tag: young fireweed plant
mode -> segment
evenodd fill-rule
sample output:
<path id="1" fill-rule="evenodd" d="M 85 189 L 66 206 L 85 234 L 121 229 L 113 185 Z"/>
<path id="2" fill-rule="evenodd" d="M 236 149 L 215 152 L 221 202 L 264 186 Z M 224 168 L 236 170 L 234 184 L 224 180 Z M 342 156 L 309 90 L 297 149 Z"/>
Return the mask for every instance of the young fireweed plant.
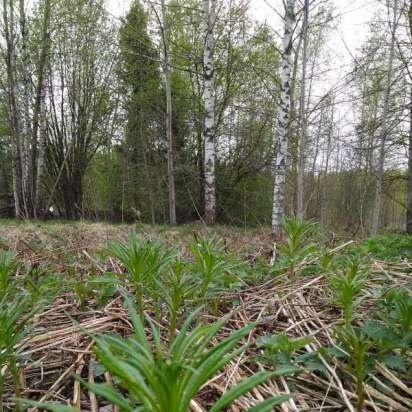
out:
<path id="1" fill-rule="evenodd" d="M 339 273 L 330 277 L 330 285 L 333 292 L 333 301 L 343 310 L 344 321 L 346 325 L 350 325 L 352 321 L 356 316 L 355 311 L 363 299 L 361 293 L 365 285 L 367 274 L 365 267 L 360 259 L 356 257 L 346 259 L 346 260 L 343 264 L 343 268 L 339 270 Z"/>
<path id="2" fill-rule="evenodd" d="M 334 353 L 339 357 L 346 358 L 346 370 L 349 374 L 354 376 L 356 388 L 356 396 L 357 394 L 356 407 L 358 412 L 364 411 L 365 395 L 365 382 L 370 375 L 374 368 L 374 359 L 369 354 L 372 344 L 370 340 L 363 331 L 361 327 L 355 327 L 351 325 L 342 325 L 336 329 L 336 335 L 338 342 L 338 346 L 334 348 L 332 353 Z"/>
<path id="3" fill-rule="evenodd" d="M 316 224 L 310 221 L 301 221 L 295 217 L 288 217 L 283 219 L 282 223 L 282 227 L 286 237 L 286 242 L 282 244 L 278 247 L 278 251 L 280 259 L 279 263 L 282 267 L 286 266 L 290 275 L 294 277 L 298 263 L 302 261 L 317 250 L 316 246 L 312 241 L 313 236 L 317 229 Z"/>
<path id="4" fill-rule="evenodd" d="M 6 252 L 0 253 L 0 297 L 4 296 L 10 288 L 15 286 L 15 282 L 12 279 L 15 273 L 15 271 L 18 265 L 15 259 L 15 255 L 11 250 Z"/>
<path id="5" fill-rule="evenodd" d="M 234 271 L 241 266 L 241 263 L 223 252 L 220 240 L 196 239 L 191 246 L 191 250 L 194 260 L 192 267 L 192 272 L 198 276 L 199 284 L 199 300 L 204 305 L 208 299 L 216 297 L 217 292 L 231 287 L 234 284 L 239 284 L 239 280 Z"/>
<path id="6" fill-rule="evenodd" d="M 170 269 L 170 270 L 165 273 L 162 279 L 156 279 L 161 300 L 165 303 L 168 314 L 168 318 L 169 340 L 172 340 L 175 334 L 176 328 L 180 327 L 182 318 L 184 314 L 185 309 L 193 303 L 197 285 L 196 281 L 192 275 L 188 271 L 188 267 L 183 261 L 177 260 Z"/>
<path id="7" fill-rule="evenodd" d="M 191 328 L 195 317 L 200 313 L 198 309 L 183 324 L 179 334 L 167 346 L 163 345 L 158 328 L 147 318 L 153 343 L 148 340 L 143 323 L 129 301 L 128 306 L 135 333 L 127 338 L 112 335 L 95 338 L 96 346 L 95 352 L 99 361 L 113 376 L 117 386 L 110 384 L 92 384 L 83 382 L 87 389 L 115 405 L 123 412 L 139 411 L 144 412 L 188 412 L 191 401 L 195 398 L 202 386 L 227 364 L 246 349 L 245 345 L 238 345 L 250 332 L 255 325 L 247 326 L 234 332 L 214 346 L 209 344 L 223 326 L 226 320 L 208 325 L 201 325 Z M 242 381 L 238 385 L 224 393 L 209 410 L 209 412 L 222 411 L 235 400 L 258 385 L 272 378 L 289 372 L 289 367 L 273 372 L 259 372 Z M 251 412 L 271 411 L 273 407 L 287 400 L 289 396 L 278 396 L 267 399 L 249 410 Z M 56 412 L 73 412 L 78 410 L 70 407 L 53 404 L 27 403 Z"/>
<path id="8" fill-rule="evenodd" d="M 21 351 L 23 350 L 22 341 L 26 337 L 30 322 L 34 314 L 38 312 L 43 305 L 43 297 L 41 294 L 45 291 L 38 284 L 40 280 L 35 278 L 32 270 L 28 270 L 28 273 L 23 274 L 17 278 L 14 273 L 18 265 L 14 259 L 14 255 L 10 251 L 0 255 L 0 275 L 1 279 L 0 292 L 0 411 L 4 411 L 3 401 L 3 397 L 6 378 L 8 371 L 12 379 L 15 393 L 18 397 L 20 392 L 19 369 L 18 363 Z M 17 402 L 13 410 L 19 411 L 20 408 Z"/>
<path id="9" fill-rule="evenodd" d="M 258 346 L 262 349 L 263 353 L 259 358 L 260 361 L 268 367 L 275 368 L 288 366 L 297 368 L 296 371 L 307 369 L 312 371 L 317 370 L 324 370 L 323 365 L 316 352 L 307 352 L 300 354 L 298 353 L 313 340 L 308 336 L 297 338 L 290 338 L 284 333 L 280 333 L 280 334 L 261 337 L 258 342 Z"/>
<path id="10" fill-rule="evenodd" d="M 400 288 L 390 290 L 385 292 L 379 303 L 377 319 L 371 319 L 365 322 L 362 329 L 373 342 L 376 348 L 375 352 L 378 359 L 389 367 L 395 369 L 399 372 L 407 373 L 408 357 L 408 353 L 412 348 L 412 298 L 411 291 L 405 288 Z"/>
<path id="11" fill-rule="evenodd" d="M 153 289 L 156 285 L 155 279 L 161 276 L 161 274 L 169 268 L 174 258 L 174 254 L 170 251 L 164 252 L 161 244 L 155 242 L 140 240 L 135 233 L 131 232 L 128 238 L 128 242 L 124 243 L 119 241 L 111 243 L 108 251 L 119 260 L 124 265 L 132 283 L 135 288 L 136 300 L 137 308 L 141 316 L 143 314 L 144 306 L 143 298 L 145 292 L 154 296 L 157 291 Z"/>

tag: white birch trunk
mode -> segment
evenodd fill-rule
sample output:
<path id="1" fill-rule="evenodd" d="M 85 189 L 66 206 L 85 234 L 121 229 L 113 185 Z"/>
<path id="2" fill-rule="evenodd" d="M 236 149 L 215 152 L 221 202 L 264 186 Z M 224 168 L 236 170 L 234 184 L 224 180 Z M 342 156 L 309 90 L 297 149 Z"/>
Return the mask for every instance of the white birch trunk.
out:
<path id="1" fill-rule="evenodd" d="M 46 93 L 44 85 L 43 85 L 40 97 L 39 131 L 38 147 L 37 168 L 36 176 L 35 193 L 35 197 L 34 212 L 36 218 L 39 211 L 41 191 L 42 185 L 44 166 L 44 161 L 46 142 L 47 125 L 46 112 Z"/>
<path id="2" fill-rule="evenodd" d="M 6 51 L 5 56 L 7 75 L 8 118 L 12 135 L 12 152 L 13 156 L 12 163 L 12 174 L 13 192 L 15 212 L 16 217 L 23 217 L 23 212 L 21 193 L 21 150 L 20 131 L 19 118 L 17 110 L 16 95 L 16 84 L 15 75 L 16 69 L 15 46 L 14 21 L 14 5 L 13 1 L 3 0 L 3 23 L 6 46 Z"/>
<path id="3" fill-rule="evenodd" d="M 205 16 L 205 33 L 204 54 L 203 59 L 204 67 L 203 71 L 204 85 L 203 99 L 204 109 L 204 178 L 205 222 L 208 224 L 214 224 L 216 216 L 216 200 L 215 177 L 215 147 L 214 124 L 214 61 L 213 50 L 214 46 L 213 29 L 215 21 L 215 0 L 203 0 L 203 4 Z"/>
<path id="4" fill-rule="evenodd" d="M 381 121 L 381 129 L 379 147 L 379 155 L 376 173 L 375 191 L 375 195 L 371 231 L 371 235 L 376 235 L 379 230 L 381 206 L 383 180 L 384 172 L 385 152 L 388 129 L 387 124 L 389 108 L 389 102 L 390 98 L 393 73 L 394 58 L 396 39 L 396 30 L 398 22 L 398 0 L 395 0 L 393 11 L 393 18 L 391 30 L 391 38 L 387 72 L 386 83 L 386 87 L 384 93 L 384 103 Z"/>
<path id="5" fill-rule="evenodd" d="M 166 132 L 168 144 L 168 151 L 167 155 L 168 159 L 168 174 L 169 196 L 169 224 L 176 224 L 176 207 L 175 192 L 174 169 L 174 153 L 173 146 L 172 123 L 172 105 L 171 92 L 170 69 L 169 54 L 168 31 L 168 25 L 167 21 L 165 0 L 161 0 L 162 12 L 162 36 L 163 40 L 164 62 L 165 85 L 166 91 Z"/>
<path id="6" fill-rule="evenodd" d="M 409 113 L 410 118 L 409 121 L 409 142 L 408 165 L 408 169 L 407 192 L 407 200 L 406 223 L 406 229 L 407 233 L 412 235 L 412 86 L 410 90 Z M 408 13 L 408 20 L 410 33 L 412 38 L 412 1 L 409 6 Z"/>
<path id="7" fill-rule="evenodd" d="M 410 121 L 409 130 L 409 144 L 408 163 L 408 167 L 407 190 L 407 201 L 406 224 L 406 230 L 408 234 L 412 235 L 412 87 L 410 93 L 409 112 L 410 110 L 409 117 L 410 115 L 409 123 Z M 411 5 L 411 11 L 412 9 L 412 3 Z"/>
<path id="8" fill-rule="evenodd" d="M 45 9 L 44 14 L 41 57 L 38 68 L 38 83 L 33 118 L 33 126 L 32 130 L 33 134 L 32 161 L 33 173 L 35 181 L 33 189 L 34 193 L 34 202 L 33 213 L 36 218 L 39 212 L 44 166 L 44 161 L 46 141 L 47 126 L 46 109 L 46 75 L 48 63 L 48 58 L 50 46 L 49 29 L 51 5 L 51 0 L 46 0 L 44 5 Z"/>
<path id="9" fill-rule="evenodd" d="M 305 0 L 304 7 L 304 15 L 302 31 L 303 41 L 302 69 L 301 84 L 300 107 L 300 112 L 299 116 L 300 122 L 300 136 L 298 144 L 298 160 L 297 183 L 297 217 L 302 221 L 304 218 L 304 180 L 305 162 L 306 140 L 307 139 L 306 112 L 305 108 L 306 102 L 306 83 L 307 61 L 308 35 L 309 1 Z"/>
<path id="10" fill-rule="evenodd" d="M 21 155 L 22 166 L 21 177 L 21 184 L 23 203 L 25 211 L 25 217 L 30 217 L 32 208 L 33 198 L 32 186 L 33 178 L 31 163 L 31 140 L 30 95 L 30 85 L 31 81 L 29 71 L 28 39 L 27 24 L 25 10 L 25 0 L 19 0 L 19 20 L 21 40 L 21 83 L 19 87 L 21 91 L 20 112 L 22 117 L 21 136 L 21 144 L 22 148 Z"/>
<path id="11" fill-rule="evenodd" d="M 290 111 L 291 75 L 291 71 L 292 39 L 295 21 L 294 6 L 295 8 L 295 0 L 286 0 L 285 5 L 284 34 L 282 44 L 281 79 L 280 102 L 278 111 L 277 142 L 275 165 L 275 173 L 273 197 L 272 222 L 272 227 L 275 233 L 279 234 L 281 229 L 281 221 L 285 212 L 284 196 L 285 198 L 285 182 L 288 147 L 288 127 Z"/>

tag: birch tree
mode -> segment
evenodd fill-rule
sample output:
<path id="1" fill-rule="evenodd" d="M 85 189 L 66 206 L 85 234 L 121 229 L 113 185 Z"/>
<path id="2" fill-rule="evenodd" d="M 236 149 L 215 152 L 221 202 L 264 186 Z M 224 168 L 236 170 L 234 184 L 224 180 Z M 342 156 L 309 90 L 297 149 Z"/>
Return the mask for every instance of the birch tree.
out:
<path id="1" fill-rule="evenodd" d="M 412 85 L 409 95 L 410 95 L 409 108 L 409 117 L 410 115 L 409 123 L 410 121 L 409 130 L 409 139 L 408 160 L 407 195 L 407 201 L 406 224 L 406 230 L 408 234 L 412 234 Z M 412 39 L 412 1 L 409 6 L 408 13 L 408 19 L 409 29 Z"/>
<path id="2" fill-rule="evenodd" d="M 276 234 L 280 234 L 281 222 L 285 212 L 285 206 L 284 202 L 285 194 L 285 183 L 287 163 L 288 145 L 288 127 L 290 111 L 290 95 L 291 91 L 290 86 L 292 66 L 291 60 L 292 52 L 292 40 L 295 21 L 295 0 L 286 0 L 285 3 L 284 31 L 282 43 L 282 51 L 280 93 L 280 100 L 277 119 L 277 142 L 275 164 L 275 172 L 273 196 L 272 217 L 272 229 Z"/>
<path id="3" fill-rule="evenodd" d="M 297 216 L 300 220 L 304 220 L 304 184 L 305 162 L 305 155 L 307 135 L 307 122 L 305 110 L 306 108 L 306 83 L 307 61 L 308 39 L 309 0 L 304 0 L 302 36 L 303 40 L 302 71 L 301 80 L 300 109 L 299 117 L 300 121 L 300 136 L 298 146 L 298 160 L 297 183 Z"/>
<path id="4" fill-rule="evenodd" d="M 385 151 L 388 132 L 388 123 L 389 107 L 391 92 L 392 80 L 394 68 L 394 64 L 396 40 L 396 32 L 399 16 L 398 14 L 399 0 L 395 0 L 393 8 L 393 19 L 390 25 L 391 33 L 389 48 L 388 67 L 387 67 L 383 106 L 381 120 L 381 130 L 379 138 L 379 150 L 377 167 L 376 171 L 375 194 L 372 219 L 371 234 L 376 235 L 379 229 L 381 208 L 383 181 L 385 157 Z"/>
<path id="5" fill-rule="evenodd" d="M 13 192 L 15 213 L 16 217 L 21 217 L 24 213 L 22 193 L 21 192 L 21 143 L 20 124 L 18 110 L 16 84 L 16 51 L 15 47 L 16 41 L 15 30 L 14 1 L 3 0 L 3 22 L 5 42 L 6 43 L 5 60 L 7 79 L 7 87 L 6 91 L 7 101 L 7 113 L 12 141 L 12 170 Z"/>
<path id="6" fill-rule="evenodd" d="M 29 26 L 26 15 L 26 4 L 23 0 L 19 0 L 18 8 L 19 16 L 18 23 L 15 19 L 15 5 L 13 1 L 3 1 L 3 21 L 6 52 L 7 98 L 7 106 L 9 125 L 12 137 L 12 150 L 14 154 L 13 165 L 13 188 L 16 217 L 38 217 L 40 205 L 40 188 L 42 184 L 42 169 L 44 153 L 45 120 L 45 84 L 44 80 L 50 44 L 49 32 L 51 7 L 50 0 L 45 0 L 40 5 L 40 36 L 38 40 L 35 34 L 29 32 Z M 35 53 L 30 53 L 29 40 L 29 33 L 35 39 L 39 41 L 39 46 Z M 20 28 L 19 32 L 16 27 Z"/>
<path id="7" fill-rule="evenodd" d="M 204 42 L 203 69 L 204 90 L 203 94 L 204 112 L 204 170 L 205 222 L 208 224 L 214 224 L 216 216 L 216 200 L 215 177 L 215 147 L 214 124 L 214 49 L 214 44 L 213 27 L 215 23 L 215 12 L 216 0 L 203 0 L 203 4 L 205 17 L 205 38 Z"/>

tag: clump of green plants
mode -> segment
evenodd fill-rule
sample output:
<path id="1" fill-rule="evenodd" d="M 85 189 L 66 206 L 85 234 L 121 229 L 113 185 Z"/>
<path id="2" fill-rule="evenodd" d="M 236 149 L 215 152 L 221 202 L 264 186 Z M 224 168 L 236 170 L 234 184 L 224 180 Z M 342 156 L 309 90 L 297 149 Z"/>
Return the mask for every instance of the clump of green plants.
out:
<path id="1" fill-rule="evenodd" d="M 118 241 L 110 243 L 109 252 L 119 260 L 125 267 L 130 280 L 135 289 L 136 303 L 139 312 L 142 316 L 144 308 L 144 292 L 154 295 L 157 291 L 153 289 L 156 285 L 156 280 L 161 277 L 163 273 L 169 269 L 174 259 L 174 254 L 169 250 L 164 251 L 164 249 L 160 243 L 147 240 L 140 240 L 134 232 L 131 232 L 126 243 Z"/>
<path id="2" fill-rule="evenodd" d="M 192 304 L 195 297 L 197 286 L 196 280 L 188 270 L 187 266 L 182 260 L 177 260 L 170 269 L 170 270 L 166 272 L 162 279 L 157 280 L 158 287 L 161 298 L 166 304 L 168 315 L 168 319 L 169 339 L 172 340 L 175 334 L 176 330 L 181 324 L 184 317 L 184 312 L 187 307 Z"/>
<path id="3" fill-rule="evenodd" d="M 207 299 L 216 297 L 217 293 L 225 289 L 241 286 L 241 280 L 236 274 L 236 270 L 241 267 L 241 262 L 223 252 L 221 241 L 213 239 L 212 240 L 204 239 L 196 239 L 191 245 L 191 250 L 194 260 L 191 269 L 194 275 L 197 276 L 199 284 L 199 296 L 200 302 L 205 303 Z"/>
<path id="4" fill-rule="evenodd" d="M 370 355 L 370 351 L 372 344 L 370 340 L 364 332 L 361 327 L 355 327 L 351 325 L 346 325 L 337 329 L 336 333 L 339 344 L 339 346 L 334 353 L 339 357 L 347 359 L 345 369 L 349 374 L 353 374 L 355 381 L 357 398 L 356 403 L 357 411 L 362 412 L 364 407 L 366 393 L 365 392 L 365 383 L 373 370 L 374 362 L 374 358 Z"/>
<path id="5" fill-rule="evenodd" d="M 368 275 L 368 271 L 364 261 L 357 254 L 341 261 L 342 267 L 338 269 L 338 274 L 330 277 L 330 283 L 334 296 L 333 300 L 343 311 L 343 324 L 338 324 L 335 328 L 336 346 L 327 349 L 327 353 L 342 360 L 341 364 L 343 368 L 349 375 L 354 377 L 357 397 L 356 407 L 359 412 L 363 411 L 365 400 L 365 384 L 374 372 L 376 362 L 381 362 L 390 368 L 406 374 L 408 362 L 406 353 L 412 346 L 412 299 L 409 289 L 393 289 L 384 293 L 378 301 L 378 309 L 360 314 L 358 309 L 365 297 L 364 292 Z"/>
<path id="6" fill-rule="evenodd" d="M 250 333 L 254 325 L 247 326 L 234 332 L 213 346 L 210 346 L 211 341 L 225 324 L 225 319 L 213 324 L 192 326 L 199 310 L 195 311 L 183 324 L 179 335 L 166 345 L 162 340 L 158 327 L 147 317 L 152 343 L 148 338 L 142 321 L 129 301 L 128 305 L 134 329 L 133 334 L 127 338 L 115 335 L 95 337 L 97 359 L 114 378 L 114 384 L 93 384 L 82 382 L 86 388 L 115 405 L 123 412 L 141 411 L 152 412 L 188 412 L 191 402 L 196 396 L 203 385 L 228 363 L 245 350 L 248 345 L 240 345 L 241 341 Z M 259 372 L 244 380 L 221 396 L 208 411 L 217 412 L 223 410 L 239 397 L 248 392 L 258 385 L 272 378 L 289 372 L 291 368 L 285 368 L 272 372 Z M 276 396 L 265 400 L 261 404 L 251 408 L 249 412 L 270 411 L 275 406 L 287 400 L 289 396 Z M 26 403 L 57 412 L 73 412 L 77 410 L 68 406 L 53 404 L 40 404 L 33 402 Z"/>
<path id="7" fill-rule="evenodd" d="M 104 306 L 117 292 L 118 288 L 118 280 L 116 276 L 110 273 L 103 273 L 105 274 L 87 277 L 85 278 L 75 279 L 71 284 L 73 292 L 81 310 L 84 310 L 89 304 L 94 304 L 98 307 Z"/>
<path id="8" fill-rule="evenodd" d="M 310 370 L 320 370 L 324 368 L 316 352 L 310 352 L 298 353 L 313 340 L 308 336 L 297 338 L 290 338 L 284 333 L 274 335 L 261 337 L 258 342 L 259 347 L 263 350 L 263 354 L 259 359 L 266 365 L 272 368 L 285 367 L 295 367 L 297 373 L 301 367 L 302 368 Z"/>
<path id="9" fill-rule="evenodd" d="M 375 358 L 381 361 L 389 367 L 403 373 L 407 373 L 408 356 L 408 352 L 412 347 L 412 298 L 410 290 L 403 288 L 392 289 L 384 293 L 379 303 L 379 308 L 377 312 L 377 316 L 364 322 L 361 328 L 364 332 L 374 344 L 374 354 Z"/>
<path id="10" fill-rule="evenodd" d="M 30 267 L 26 273 L 16 276 L 16 269 L 21 266 L 12 252 L 0 253 L 0 371 L 0 411 L 4 411 L 3 398 L 7 369 L 11 375 L 16 396 L 20 395 L 19 367 L 18 363 L 20 354 L 23 348 L 21 344 L 23 340 L 27 335 L 30 323 L 34 314 L 38 312 L 43 305 L 43 298 L 46 290 L 41 284 L 41 279 L 36 279 L 35 272 L 38 271 Z M 18 401 L 15 405 L 16 412 L 21 410 Z"/>
<path id="11" fill-rule="evenodd" d="M 282 269 L 286 268 L 291 276 L 295 276 L 296 269 L 298 264 L 306 259 L 312 254 L 317 251 L 317 247 L 313 240 L 314 236 L 318 229 L 317 225 L 313 222 L 309 221 L 301 221 L 295 217 L 288 217 L 283 219 L 282 224 L 283 230 L 286 236 L 286 241 L 278 247 L 279 260 L 278 264 Z"/>
<path id="12" fill-rule="evenodd" d="M 354 257 L 346 259 L 338 270 L 337 274 L 330 277 L 329 281 L 333 294 L 333 301 L 342 309 L 344 317 L 345 324 L 349 325 L 355 317 L 356 309 L 363 300 L 361 293 L 365 285 L 367 277 L 367 270 L 361 259 Z"/>
<path id="13" fill-rule="evenodd" d="M 15 282 L 12 281 L 12 276 L 14 275 L 18 265 L 15 258 L 15 254 L 11 251 L 8 251 L 0 253 L 0 297 L 4 296 L 6 293 L 10 292 L 11 287 L 15 287 Z"/>
<path id="14" fill-rule="evenodd" d="M 349 252 L 357 254 L 368 254 L 378 259 L 387 260 L 412 259 L 412 236 L 404 234 L 388 234 L 386 235 L 382 235 L 370 237 L 366 239 L 359 244 L 351 247 Z"/>

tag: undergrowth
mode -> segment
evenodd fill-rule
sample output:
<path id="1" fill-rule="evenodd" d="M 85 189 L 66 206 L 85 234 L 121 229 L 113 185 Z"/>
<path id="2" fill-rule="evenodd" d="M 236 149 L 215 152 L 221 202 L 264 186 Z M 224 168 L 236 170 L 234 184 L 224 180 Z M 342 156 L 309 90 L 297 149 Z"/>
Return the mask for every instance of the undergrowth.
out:
<path id="1" fill-rule="evenodd" d="M 184 252 L 163 242 L 144 239 L 133 231 L 126 241 L 111 241 L 104 250 L 93 257 L 93 264 L 87 273 L 79 273 L 75 264 L 66 269 L 65 276 L 54 276 L 49 267 L 27 265 L 10 252 L 0 253 L 0 327 L 3 332 L 0 337 L 0 394 L 4 395 L 5 382 L 11 379 L 16 399 L 22 397 L 19 379 L 20 355 L 31 332 L 33 316 L 53 301 L 55 296 L 63 294 L 77 303 L 78 311 L 86 313 L 93 308 L 103 310 L 114 297 L 128 309 L 133 334 L 126 336 L 110 334 L 91 336 L 95 343 L 95 354 L 100 367 L 115 377 L 111 384 L 81 382 L 84 388 L 118 407 L 120 411 L 186 412 L 203 386 L 239 357 L 246 357 L 249 375 L 210 402 L 209 411 L 219 411 L 267 380 L 276 380 L 281 375 L 284 382 L 293 381 L 294 377 L 312 374 L 324 380 L 329 376 L 327 365 L 333 365 L 348 390 L 355 394 L 353 402 L 358 412 L 365 410 L 368 386 L 379 388 L 378 369 L 383 365 L 402 382 L 412 375 L 412 286 L 406 278 L 401 287 L 392 287 L 384 268 L 376 282 L 376 271 L 371 270 L 376 259 L 401 261 L 411 256 L 412 238 L 400 235 L 380 236 L 346 247 L 334 249 L 328 246 L 318 226 L 312 222 L 300 222 L 292 217 L 283 222 L 285 242 L 276 246 L 276 259 L 274 263 L 263 254 L 250 262 L 227 250 L 225 242 L 218 238 L 204 238 L 196 234 Z M 266 333 L 264 322 L 251 323 L 235 329 L 225 314 L 243 311 L 241 294 L 263 285 L 287 285 L 306 281 L 312 277 L 322 278 L 325 299 L 319 304 L 329 308 L 333 320 L 327 329 L 332 345 L 317 339 L 316 333 L 297 334 L 291 326 L 278 334 Z M 270 411 L 277 405 L 287 400 L 289 396 L 270 396 L 248 409 L 252 411 Z M 75 411 L 71 406 L 52 403 L 37 405 L 35 401 L 19 400 L 12 405 L 18 411 L 22 402 L 55 411 Z M 269 304 L 261 319 L 273 314 Z M 109 261 L 113 270 L 98 270 L 107 267 Z M 0 412 L 6 407 L 0 402 Z"/>

